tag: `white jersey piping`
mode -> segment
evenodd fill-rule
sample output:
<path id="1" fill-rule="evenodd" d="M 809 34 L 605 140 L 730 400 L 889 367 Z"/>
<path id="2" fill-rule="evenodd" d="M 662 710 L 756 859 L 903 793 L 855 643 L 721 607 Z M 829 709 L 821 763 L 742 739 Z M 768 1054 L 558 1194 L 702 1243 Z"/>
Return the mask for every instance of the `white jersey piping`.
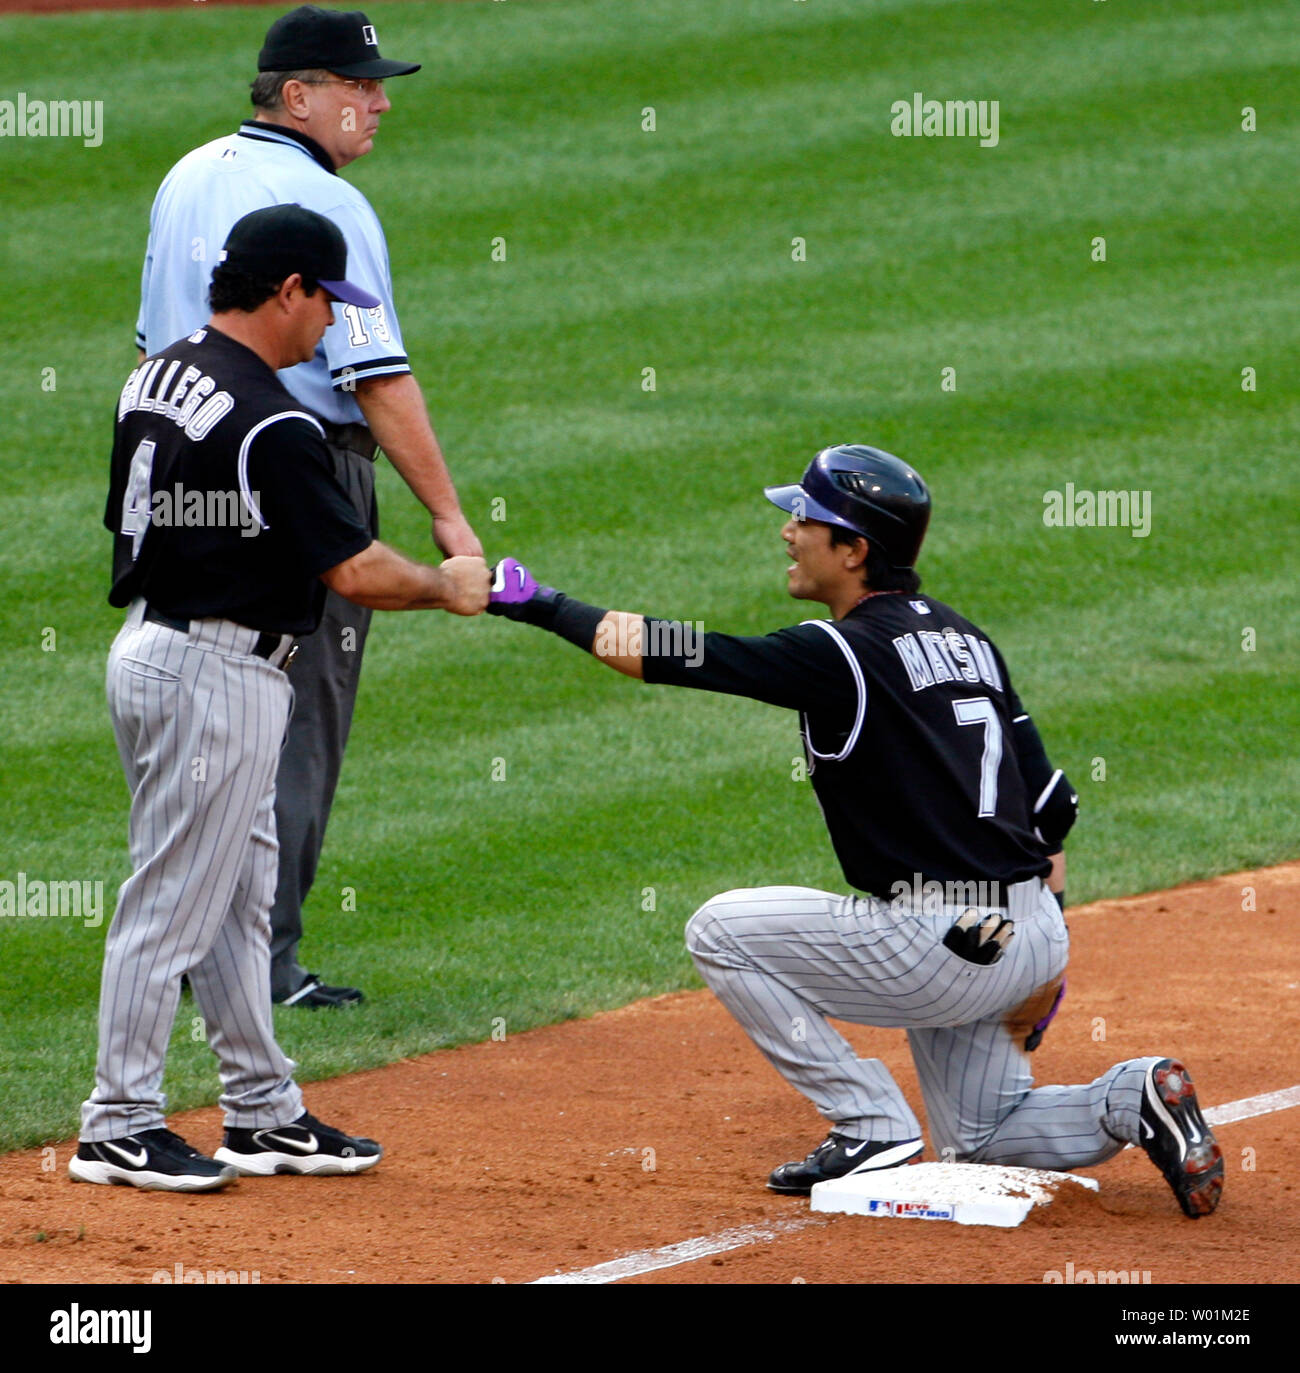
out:
<path id="1" fill-rule="evenodd" d="M 248 459 L 252 441 L 263 429 L 276 422 L 290 418 L 301 418 L 312 424 L 324 438 L 324 429 L 318 420 L 309 413 L 301 411 L 289 411 L 275 414 L 261 420 L 249 430 L 241 443 L 238 460 L 238 481 L 241 497 L 262 530 L 270 529 L 254 499 L 248 483 Z"/>
<path id="2" fill-rule="evenodd" d="M 802 623 L 817 626 L 830 635 L 843 652 L 854 678 L 858 694 L 858 707 L 854 724 L 844 747 L 839 753 L 820 753 L 812 742 L 810 724 L 805 727 L 805 737 L 809 751 L 819 761 L 838 762 L 847 759 L 857 744 L 864 721 L 867 707 L 867 688 L 861 666 L 841 632 L 828 622 L 819 620 L 810 620 Z"/>

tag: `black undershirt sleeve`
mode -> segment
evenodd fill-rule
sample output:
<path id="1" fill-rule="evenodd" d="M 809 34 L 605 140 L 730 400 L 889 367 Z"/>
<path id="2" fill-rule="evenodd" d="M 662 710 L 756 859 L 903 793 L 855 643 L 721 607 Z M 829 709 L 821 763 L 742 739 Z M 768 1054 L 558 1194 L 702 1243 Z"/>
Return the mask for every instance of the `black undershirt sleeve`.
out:
<path id="1" fill-rule="evenodd" d="M 698 633 L 693 625 L 647 618 L 641 654 L 645 682 L 676 685 L 751 698 L 780 707 L 818 712 L 857 708 L 857 685 L 843 652 L 830 635 L 813 624 L 796 626 L 763 636 L 736 636 L 712 632 Z"/>
<path id="2" fill-rule="evenodd" d="M 1013 686 L 1003 657 L 994 649 L 995 659 L 1005 687 L 1006 702 L 1012 721 L 1012 729 L 1016 759 L 1031 807 L 1049 781 L 1054 770 L 1048 759 L 1039 733 Z"/>
<path id="3" fill-rule="evenodd" d="M 1059 850 L 1077 816 L 1077 799 L 1067 777 L 1052 766 L 1037 728 L 1010 683 L 1002 666 L 1007 689 L 1007 702 L 1012 714 L 1012 727 L 1016 759 L 1025 787 L 1031 826 L 1051 851 Z"/>
<path id="4" fill-rule="evenodd" d="M 625 643 L 605 641 L 616 629 L 604 621 L 609 612 L 546 587 L 529 601 L 519 605 L 489 607 L 491 611 L 556 634 L 597 657 L 640 653 L 643 679 L 649 684 L 668 684 L 751 698 L 781 707 L 819 713 L 858 708 L 858 690 L 856 676 L 838 642 L 814 621 L 762 636 L 736 636 L 704 631 L 695 623 L 641 616 L 639 635 Z"/>
<path id="5" fill-rule="evenodd" d="M 1017 760 L 1031 805 L 1039 796 L 1050 780 L 1054 772 L 1037 729 L 1031 717 L 1019 712 L 1013 721 L 1013 730 Z"/>

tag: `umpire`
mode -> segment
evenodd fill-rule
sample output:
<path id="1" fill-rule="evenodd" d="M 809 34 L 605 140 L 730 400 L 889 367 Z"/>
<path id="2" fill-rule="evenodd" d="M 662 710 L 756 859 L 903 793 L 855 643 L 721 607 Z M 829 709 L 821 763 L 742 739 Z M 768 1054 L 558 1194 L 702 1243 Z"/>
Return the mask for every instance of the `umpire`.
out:
<path id="1" fill-rule="evenodd" d="M 432 516 L 432 536 L 444 555 L 483 553 L 464 516 L 404 347 L 394 302 L 385 235 L 371 204 L 336 172 L 371 150 L 381 117 L 390 107 L 384 79 L 417 72 L 419 65 L 380 57 L 376 30 L 365 14 L 301 6 L 270 25 L 251 91 L 255 114 L 234 133 L 197 148 L 175 165 L 161 184 L 152 208 L 136 339 L 142 357 L 197 328 L 207 318 L 207 291 L 213 253 L 239 217 L 263 206 L 295 202 L 329 217 L 345 234 L 352 277 L 373 299 L 371 304 L 342 301 L 340 327 L 329 330 L 314 354 L 284 371 L 281 379 L 298 404 L 321 422 L 334 474 L 372 535 L 378 534 L 373 461 L 379 445 Z M 314 880 L 353 713 L 371 610 L 329 593 L 319 631 L 301 643 L 295 708 L 278 773 L 276 807 L 281 846 L 280 872 L 272 915 L 271 993 L 277 1002 L 309 1008 L 340 1006 L 362 1000 L 359 989 L 326 985 L 297 960 L 304 903 Z"/>
<path id="2" fill-rule="evenodd" d="M 302 410 L 274 373 L 311 355 L 332 321 L 335 300 L 366 309 L 374 298 L 346 278 L 347 246 L 330 221 L 295 205 L 254 211 L 235 224 L 212 280 L 210 321 L 135 368 L 119 398 L 105 525 L 115 534 L 111 604 L 130 608 L 108 658 L 107 687 L 114 732 L 131 793 L 129 835 L 133 874 L 122 886 L 105 945 L 95 1089 L 82 1110 L 81 1144 L 69 1168 L 74 1180 L 180 1191 L 214 1191 L 241 1174 L 359 1172 L 379 1162 L 375 1141 L 353 1138 L 307 1115 L 291 1064 L 275 1042 L 269 988 L 269 912 L 276 872 L 275 770 L 294 693 L 286 672 L 295 636 L 312 633 L 323 613 L 326 586 L 358 604 L 391 609 L 439 608 L 472 616 L 487 606 L 490 580 L 482 557 L 453 557 L 437 568 L 412 562 L 374 540 L 337 475 L 318 420 Z M 226 1131 L 224 1144 L 210 1159 L 164 1128 L 163 1061 L 187 973 L 221 1072 Z"/>

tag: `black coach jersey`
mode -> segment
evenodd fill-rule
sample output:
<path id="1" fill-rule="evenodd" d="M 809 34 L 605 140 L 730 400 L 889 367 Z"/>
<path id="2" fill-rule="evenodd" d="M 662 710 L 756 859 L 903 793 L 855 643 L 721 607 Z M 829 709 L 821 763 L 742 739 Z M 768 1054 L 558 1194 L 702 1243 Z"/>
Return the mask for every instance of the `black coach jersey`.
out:
<path id="1" fill-rule="evenodd" d="M 800 711 L 810 777 L 845 877 L 857 889 L 889 900 L 918 881 L 1012 883 L 1049 874 L 1048 847 L 1033 831 L 1031 784 L 1039 790 L 1047 778 L 1026 780 L 1017 754 L 1015 721 L 1028 722 L 999 653 L 982 631 L 947 606 L 921 594 L 883 593 L 868 597 L 840 621 L 811 621 L 758 638 L 706 633 L 696 645 L 675 642 L 672 622 L 647 621 L 643 679 L 744 696 Z"/>
<path id="2" fill-rule="evenodd" d="M 302 634 L 318 627 L 326 593 L 318 575 L 368 547 L 372 537 L 332 470 L 319 421 L 301 409 L 270 367 L 250 349 L 209 325 L 145 361 L 131 373 L 119 397 L 105 525 L 115 535 L 111 603 L 123 607 L 140 595 L 159 611 L 180 618 L 225 618 L 259 631 Z"/>

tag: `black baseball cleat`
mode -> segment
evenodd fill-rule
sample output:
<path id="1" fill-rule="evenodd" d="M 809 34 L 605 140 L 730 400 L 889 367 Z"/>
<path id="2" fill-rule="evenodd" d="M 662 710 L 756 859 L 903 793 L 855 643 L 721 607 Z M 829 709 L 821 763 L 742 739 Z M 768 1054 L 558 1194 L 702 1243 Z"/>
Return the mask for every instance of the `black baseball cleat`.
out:
<path id="1" fill-rule="evenodd" d="M 309 974 L 305 982 L 297 990 L 281 1000 L 277 1004 L 309 1009 L 340 1008 L 359 1004 L 364 1001 L 363 993 L 355 988 L 337 987 L 325 984 L 318 975 Z"/>
<path id="2" fill-rule="evenodd" d="M 80 1143 L 68 1166 L 71 1179 L 78 1182 L 133 1186 L 143 1190 L 186 1192 L 216 1191 L 238 1180 L 237 1170 L 202 1154 L 174 1133 L 160 1127 L 109 1141 Z"/>
<path id="3" fill-rule="evenodd" d="M 1190 1075 L 1181 1062 L 1165 1058 L 1151 1066 L 1147 1073 L 1140 1115 L 1141 1146 L 1164 1175 L 1185 1214 L 1193 1219 L 1213 1212 L 1220 1200 L 1224 1182 L 1223 1153 L 1202 1115 Z"/>
<path id="4" fill-rule="evenodd" d="M 365 1171 L 379 1162 L 383 1152 L 380 1144 L 368 1138 L 352 1137 L 323 1123 L 305 1111 L 291 1124 L 260 1129 L 226 1128 L 222 1146 L 215 1152 L 214 1158 L 246 1176 L 268 1176 L 280 1173 L 322 1175 L 354 1174 Z"/>
<path id="5" fill-rule="evenodd" d="M 902 1165 L 916 1159 L 923 1151 L 923 1140 L 919 1138 L 905 1141 L 870 1142 L 856 1140 L 833 1133 L 802 1161 L 784 1164 L 775 1169 L 770 1176 L 767 1185 L 772 1191 L 789 1194 L 808 1194 L 816 1183 L 857 1173 L 886 1169 Z"/>

